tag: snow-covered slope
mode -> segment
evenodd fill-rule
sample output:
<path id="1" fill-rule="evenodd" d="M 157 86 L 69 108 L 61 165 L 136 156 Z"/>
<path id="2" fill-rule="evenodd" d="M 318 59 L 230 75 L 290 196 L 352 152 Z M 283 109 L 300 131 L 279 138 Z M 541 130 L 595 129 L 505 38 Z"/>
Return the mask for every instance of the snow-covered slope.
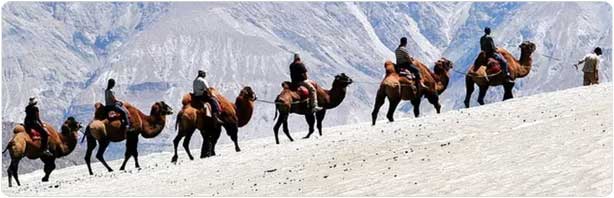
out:
<path id="1" fill-rule="evenodd" d="M 88 122 L 92 116 L 94 102 L 101 101 L 106 80 L 111 77 L 118 79 L 118 98 L 129 101 L 146 112 L 154 101 L 164 100 L 176 109 L 180 108 L 180 96 L 191 90 L 190 83 L 199 68 L 208 70 L 210 83 L 231 99 L 235 97 L 242 86 L 252 86 L 260 99 L 271 100 L 279 93 L 281 81 L 289 79 L 287 66 L 294 52 L 301 53 L 307 64 L 310 76 L 326 88 L 330 87 L 334 75 L 344 72 L 357 82 L 350 86 L 345 101 L 337 108 L 328 112 L 323 125 L 330 126 L 354 123 L 368 120 L 378 82 L 382 79 L 384 60 L 393 58 L 393 52 L 400 37 L 408 36 L 410 52 L 428 65 L 442 55 L 456 63 L 455 70 L 464 71 L 477 52 L 482 26 L 492 26 L 497 43 L 518 55 L 516 47 L 521 40 L 531 40 L 538 45 L 532 74 L 518 81 L 514 94 L 521 96 L 579 86 L 581 82 L 581 73 L 573 70 L 571 64 L 598 44 L 605 49 L 601 80 L 607 82 L 611 80 L 611 5 L 601 2 L 551 2 L 528 3 L 432 2 L 408 3 L 400 2 L 239 2 L 173 3 L 106 3 L 84 2 L 62 3 L 9 2 L 2 7 L 3 30 L 2 120 L 9 122 L 21 122 L 24 116 L 22 112 L 29 96 L 39 96 L 43 119 L 56 125 L 70 115 L 83 122 Z M 239 140 L 272 135 L 274 109 L 272 105 L 258 102 L 251 123 L 239 131 Z M 461 74 L 453 72 L 453 79 L 449 89 L 441 97 L 444 111 L 458 108 L 464 96 L 464 85 Z M 140 141 L 140 153 L 169 150 L 173 133 L 169 126 L 158 138 Z M 303 117 L 291 116 L 291 131 L 299 131 L 307 128 Z M 122 157 L 123 143 L 110 145 L 109 158 Z M 486 100 L 491 103 L 500 100 L 502 94 L 498 88 L 493 88 Z M 403 102 L 396 117 L 406 117 L 413 107 Z M 434 114 L 432 106 L 426 104 L 421 107 L 425 115 Z M 546 58 L 542 55 L 555 56 L 558 60 Z M 222 143 L 228 142 L 228 138 L 222 137 Z"/>
<path id="2" fill-rule="evenodd" d="M 2 177 L 2 192 L 10 196 L 73 196 L 94 195 L 117 196 L 604 196 L 612 192 L 613 84 L 596 85 L 514 99 L 505 102 L 427 116 L 417 119 L 404 119 L 391 123 L 380 122 L 374 128 L 365 123 L 327 128 L 323 137 L 291 142 L 283 140 L 281 145 L 275 145 L 272 137 L 243 141 L 243 152 L 234 153 L 231 145 L 222 145 L 218 150 L 219 156 L 190 161 L 182 151 L 178 164 L 170 164 L 172 153 L 166 152 L 140 157 L 143 169 L 137 170 L 130 166 L 127 171 L 107 173 L 100 163 L 93 164 L 95 175 L 89 176 L 85 165 L 76 166 L 55 171 L 50 183 L 41 183 L 42 170 L 20 176 L 24 185 L 20 187 L 7 188 L 6 177 Z M 109 163 L 116 169 L 122 161 Z"/>

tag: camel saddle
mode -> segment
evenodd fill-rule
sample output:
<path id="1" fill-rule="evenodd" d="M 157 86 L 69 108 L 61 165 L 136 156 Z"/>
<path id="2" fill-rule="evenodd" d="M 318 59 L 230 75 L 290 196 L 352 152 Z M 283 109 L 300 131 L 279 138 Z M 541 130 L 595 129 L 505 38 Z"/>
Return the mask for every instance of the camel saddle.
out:
<path id="1" fill-rule="evenodd" d="M 192 101 L 191 99 L 191 106 L 197 109 L 198 109 L 202 112 L 203 112 L 206 117 L 212 117 L 213 114 L 211 104 L 208 102 L 207 102 L 203 104 L 201 101 L 193 99 Z M 223 111 L 222 106 L 218 104 L 220 113 L 221 112 Z M 190 93 L 191 98 L 197 98 L 192 94 L 194 93 Z M 210 97 L 214 97 L 216 96 L 212 96 Z"/>
<path id="2" fill-rule="evenodd" d="M 33 140 L 40 140 L 41 138 L 41 132 L 38 131 L 32 128 L 30 128 L 30 130 L 26 132 L 30 137 Z M 24 128 L 25 130 L 26 126 L 23 124 L 21 124 Z M 42 126 L 45 127 L 45 125 Z"/>
<path id="3" fill-rule="evenodd" d="M 495 59 L 496 58 L 490 57 L 486 60 L 486 63 L 482 62 L 484 60 L 477 60 L 479 61 L 477 65 L 476 63 L 473 68 L 472 68 L 474 72 L 476 72 L 480 69 L 479 68 L 485 65 L 487 75 L 489 75 L 501 72 L 502 71 L 501 69 L 500 62 Z M 501 54 L 498 55 L 502 56 Z"/>
<path id="4" fill-rule="evenodd" d="M 401 76 L 409 80 L 413 80 L 412 81 L 415 79 L 415 75 L 410 71 L 404 68 L 401 68 L 399 72 L 399 76 Z"/>
<path id="5" fill-rule="evenodd" d="M 301 99 L 308 99 L 310 96 L 309 90 L 306 87 L 299 84 L 295 84 L 290 82 L 291 81 L 285 81 L 282 83 L 282 87 L 287 88 L 297 93 Z M 309 83 L 316 87 L 318 86 L 316 82 L 310 80 Z"/>

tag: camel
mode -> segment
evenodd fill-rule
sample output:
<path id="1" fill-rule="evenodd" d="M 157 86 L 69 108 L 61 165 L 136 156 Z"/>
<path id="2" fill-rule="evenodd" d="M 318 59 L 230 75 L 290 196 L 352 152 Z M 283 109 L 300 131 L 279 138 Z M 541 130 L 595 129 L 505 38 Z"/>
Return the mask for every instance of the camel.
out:
<path id="1" fill-rule="evenodd" d="M 379 110 L 387 97 L 390 104 L 388 110 L 387 117 L 390 122 L 394 122 L 394 111 L 401 100 L 410 100 L 413 107 L 415 117 L 419 116 L 420 105 L 422 96 L 425 96 L 431 104 L 433 104 L 437 112 L 440 113 L 441 105 L 439 102 L 439 95 L 446 90 L 449 80 L 448 72 L 453 68 L 453 63 L 445 58 L 441 58 L 435 62 L 434 73 L 429 70 L 426 66 L 416 59 L 413 60 L 412 64 L 417 66 L 421 72 L 422 80 L 427 89 L 417 88 L 415 82 L 405 77 L 399 76 L 395 69 L 394 64 L 389 60 L 384 63 L 386 74 L 377 92 L 375 104 L 372 114 L 372 125 L 375 125 Z"/>
<path id="2" fill-rule="evenodd" d="M 36 159 L 40 158 L 44 165 L 44 169 L 45 175 L 42 179 L 43 182 L 47 182 L 51 173 L 56 168 L 55 161 L 56 159 L 70 154 L 76 147 L 78 139 L 78 132 L 82 127 L 80 123 L 76 121 L 73 117 L 69 117 L 63 124 L 61 127 L 61 132 L 59 133 L 50 125 L 46 123 L 43 125 L 49 134 L 48 139 L 48 147 L 53 156 L 46 157 L 42 155 L 40 136 L 31 137 L 26 131 L 25 126 L 21 124 L 17 125 L 13 130 L 13 136 L 4 150 L 3 153 L 8 150 L 11 157 L 11 161 L 7 171 L 9 182 L 9 187 L 12 187 L 12 178 L 14 177 L 18 187 L 20 184 L 18 177 L 18 167 L 20 160 L 24 157 L 31 159 Z"/>
<path id="3" fill-rule="evenodd" d="M 175 128 L 179 131 L 173 141 L 175 153 L 170 162 L 176 162 L 178 158 L 177 152 L 177 148 L 180 141 L 184 136 L 183 146 L 190 160 L 194 160 L 189 148 L 191 137 L 197 128 L 203 137 L 203 143 L 200 157 L 203 158 L 215 155 L 215 146 L 221 134 L 221 127 L 224 127 L 228 135 L 234 143 L 236 152 L 240 151 L 238 144 L 238 128 L 245 126 L 252 117 L 254 106 L 254 102 L 257 98 L 251 87 L 247 86 L 242 89 L 236 99 L 234 104 L 220 94 L 218 90 L 214 88 L 209 88 L 209 92 L 217 98 L 221 108 L 220 118 L 224 123 L 220 126 L 215 124 L 212 117 L 206 116 L 204 112 L 194 107 L 202 105 L 193 103 L 192 97 L 189 93 L 183 96 L 182 100 L 183 108 L 177 115 Z"/>
<path id="4" fill-rule="evenodd" d="M 346 93 L 346 88 L 353 83 L 353 80 L 345 74 L 341 73 L 342 74 L 336 75 L 330 90 L 325 90 L 314 82 L 317 92 L 317 96 L 318 104 L 324 109 L 315 113 L 315 118 L 313 113 L 307 108 L 308 100 L 306 94 L 301 95 L 296 91 L 292 90 L 290 82 L 281 83 L 283 88 L 281 92 L 277 97 L 275 101 L 276 105 L 275 119 L 279 112 L 279 117 L 274 127 L 274 131 L 276 144 L 279 144 L 278 131 L 281 125 L 283 124 L 283 130 L 290 141 L 294 141 L 289 132 L 287 120 L 290 113 L 294 113 L 304 115 L 309 126 L 309 132 L 303 139 L 309 138 L 314 131 L 314 123 L 317 119 L 317 126 L 320 136 L 322 136 L 322 122 L 328 109 L 332 109 L 341 104 L 345 97 Z"/>
<path id="5" fill-rule="evenodd" d="M 131 126 L 126 130 L 120 130 L 121 122 L 119 118 L 115 117 L 108 119 L 105 113 L 104 106 L 100 103 L 95 103 L 95 115 L 94 120 L 86 127 L 85 136 L 82 138 L 87 138 L 87 149 L 85 159 L 88 169 L 90 175 L 94 175 L 90 165 L 90 160 L 93 149 L 97 146 L 97 141 L 100 146 L 95 157 L 106 167 L 109 172 L 113 171 L 105 161 L 103 155 L 110 142 L 120 142 L 126 139 L 126 145 L 125 158 L 119 170 L 124 170 L 127 162 L 130 157 L 134 157 L 136 168 L 140 168 L 138 161 L 137 147 L 139 134 L 146 138 L 153 138 L 161 133 L 165 126 L 166 120 L 166 116 L 172 114 L 172 108 L 162 101 L 153 103 L 149 116 L 143 113 L 135 107 L 128 103 L 124 103 L 124 107 L 128 110 Z"/>
<path id="6" fill-rule="evenodd" d="M 474 89 L 474 84 L 478 84 L 479 90 L 478 103 L 482 106 L 484 103 L 484 98 L 489 87 L 492 86 L 498 86 L 503 85 L 504 89 L 504 93 L 503 100 L 505 100 L 513 98 L 512 90 L 515 84 L 514 82 L 506 82 L 505 75 L 503 72 L 499 72 L 499 66 L 494 59 L 485 60 L 484 53 L 481 51 L 476 60 L 476 65 L 481 65 L 477 69 L 470 65 L 465 79 L 466 85 L 466 96 L 464 102 L 466 108 L 470 107 L 470 99 Z M 529 41 L 524 41 L 519 46 L 521 53 L 519 60 L 515 59 L 506 49 L 501 48 L 497 48 L 497 52 L 499 52 L 507 62 L 511 79 L 522 78 L 529 74 L 532 66 L 532 60 L 531 55 L 536 49 L 536 45 Z M 489 65 L 488 69 L 485 65 Z"/>

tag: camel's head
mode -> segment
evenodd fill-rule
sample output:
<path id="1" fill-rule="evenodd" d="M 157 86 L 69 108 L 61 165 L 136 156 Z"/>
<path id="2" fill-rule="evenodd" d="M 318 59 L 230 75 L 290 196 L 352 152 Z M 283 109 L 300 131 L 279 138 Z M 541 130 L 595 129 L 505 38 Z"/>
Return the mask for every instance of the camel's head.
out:
<path id="1" fill-rule="evenodd" d="M 243 98 L 250 100 L 248 101 L 253 101 L 257 100 L 257 97 L 255 93 L 250 86 L 247 86 L 243 88 L 240 93 L 240 96 L 245 97 Z"/>
<path id="2" fill-rule="evenodd" d="M 64 134 L 70 133 L 71 132 L 75 133 L 79 131 L 82 127 L 81 123 L 76 121 L 74 117 L 68 117 L 66 121 L 63 124 L 61 128 L 61 132 Z"/>
<path id="3" fill-rule="evenodd" d="M 336 83 L 337 84 L 343 87 L 347 87 L 349 85 L 353 83 L 353 80 L 344 73 L 342 73 L 340 74 L 335 76 L 335 79 L 333 83 L 333 85 L 334 87 Z"/>
<path id="4" fill-rule="evenodd" d="M 533 53 L 536 49 L 536 45 L 533 43 L 529 41 L 524 41 L 519 45 L 519 49 L 520 47 L 522 53 Z"/>
<path id="5" fill-rule="evenodd" d="M 172 108 L 163 101 L 161 101 L 154 103 L 154 105 L 152 107 L 152 112 L 159 112 L 161 116 L 162 115 L 170 115 L 174 112 L 172 112 Z"/>
<path id="6" fill-rule="evenodd" d="M 449 60 L 443 57 L 440 58 L 440 59 L 435 62 L 435 64 L 434 69 L 435 73 L 446 73 L 453 68 L 453 63 Z"/>

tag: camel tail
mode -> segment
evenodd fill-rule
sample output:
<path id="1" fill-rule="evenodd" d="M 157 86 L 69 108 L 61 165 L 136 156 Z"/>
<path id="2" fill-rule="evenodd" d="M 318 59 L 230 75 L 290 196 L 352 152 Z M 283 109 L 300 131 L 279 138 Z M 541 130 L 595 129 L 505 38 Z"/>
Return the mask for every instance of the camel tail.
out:
<path id="1" fill-rule="evenodd" d="M 82 144 L 88 134 L 90 133 L 90 126 L 88 125 L 85 130 L 84 134 L 81 140 L 81 142 Z"/>
<path id="2" fill-rule="evenodd" d="M 8 149 L 10 147 L 12 143 L 12 141 L 9 141 L 6 147 L 2 152 L 4 154 Z"/>
<path id="3" fill-rule="evenodd" d="M 274 120 L 276 120 L 276 119 L 278 115 L 278 110 L 279 109 L 275 108 Z"/>
<path id="4" fill-rule="evenodd" d="M 181 110 L 177 115 L 175 125 L 175 130 L 178 130 L 179 124 L 181 121 L 181 117 L 183 112 Z"/>

